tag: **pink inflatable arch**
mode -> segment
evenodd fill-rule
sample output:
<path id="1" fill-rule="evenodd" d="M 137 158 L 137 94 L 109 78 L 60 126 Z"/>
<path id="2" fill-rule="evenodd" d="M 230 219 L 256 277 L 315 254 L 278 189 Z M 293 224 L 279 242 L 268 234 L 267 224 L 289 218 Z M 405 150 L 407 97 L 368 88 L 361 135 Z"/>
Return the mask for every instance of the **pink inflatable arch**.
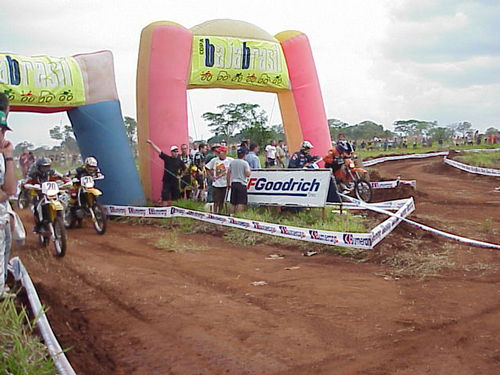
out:
<path id="1" fill-rule="evenodd" d="M 274 37 L 258 27 L 242 21 L 224 20 L 212 20 L 188 29 L 176 23 L 165 21 L 152 23 L 142 30 L 140 45 L 137 75 L 137 104 L 140 174 L 146 197 L 155 201 L 160 198 L 163 164 L 145 142 L 149 137 L 164 150 L 169 150 L 171 145 L 179 145 L 188 141 L 187 90 L 191 88 L 223 88 L 273 92 L 277 94 L 287 141 L 290 151 L 299 150 L 301 141 L 308 140 L 315 146 L 314 154 L 325 155 L 332 145 L 320 87 L 309 42 L 305 34 L 297 31 L 283 31 Z"/>

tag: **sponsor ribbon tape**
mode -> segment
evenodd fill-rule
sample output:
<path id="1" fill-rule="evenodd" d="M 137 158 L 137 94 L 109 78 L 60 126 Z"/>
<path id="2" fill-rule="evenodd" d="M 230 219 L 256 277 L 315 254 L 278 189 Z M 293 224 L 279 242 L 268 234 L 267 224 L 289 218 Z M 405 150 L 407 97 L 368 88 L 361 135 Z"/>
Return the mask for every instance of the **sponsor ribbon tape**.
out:
<path id="1" fill-rule="evenodd" d="M 384 181 L 370 182 L 372 189 L 384 189 L 395 188 L 400 185 L 398 184 L 403 184 L 410 185 L 416 188 L 416 180 L 394 180 L 392 181 Z"/>
<path id="2" fill-rule="evenodd" d="M 403 207 L 395 213 L 390 212 L 376 207 L 370 206 L 363 202 L 343 194 L 338 194 L 349 201 L 356 202 L 367 209 L 390 216 L 394 220 L 404 221 L 409 224 L 417 227 L 421 229 L 456 241 L 465 243 L 470 245 L 498 250 L 500 250 L 500 245 L 471 239 L 456 235 L 433 228 L 426 225 L 415 222 L 404 217 L 404 212 L 412 209 L 408 213 L 414 210 L 414 206 L 413 199 L 411 199 L 413 208 L 406 207 L 408 206 Z M 375 227 L 371 232 L 372 236 L 372 245 L 375 246 L 384 236 L 382 235 L 390 229 L 388 223 L 386 224 L 387 221 Z M 385 225 L 387 225 L 387 229 L 383 229 Z"/>
<path id="3" fill-rule="evenodd" d="M 26 291 L 31 307 L 33 315 L 37 317 L 36 323 L 39 330 L 47 347 L 56 367 L 57 373 L 61 375 L 76 375 L 76 374 L 66 357 L 51 328 L 32 281 L 26 269 L 21 261 L 17 256 L 9 261 L 9 269 L 16 280 L 21 282 Z"/>
<path id="4" fill-rule="evenodd" d="M 451 159 L 449 159 L 445 156 L 444 158 L 444 162 L 449 165 L 467 172 L 484 175 L 498 177 L 500 177 L 500 170 L 498 169 L 489 168 L 485 168 L 464 164 Z"/>
<path id="5" fill-rule="evenodd" d="M 402 206 L 406 204 L 409 198 L 404 198 L 406 199 L 402 199 L 382 202 L 372 203 L 365 204 L 370 207 L 374 207 L 389 210 L 399 210 Z M 353 210 L 363 210 L 367 209 L 356 202 L 344 202 L 342 203 L 328 203 L 327 206 L 336 208 L 341 206 L 342 209 Z"/>
<path id="6" fill-rule="evenodd" d="M 441 156 L 448 155 L 448 151 L 444 151 L 446 152 L 438 152 L 422 154 L 412 154 L 404 155 L 390 156 L 373 159 L 365 161 L 363 161 L 363 166 L 367 167 L 370 166 L 384 162 L 388 161 L 399 160 L 411 159 L 413 158 L 417 159 L 437 156 Z"/>
<path id="7" fill-rule="evenodd" d="M 347 233 L 296 227 L 271 223 L 261 222 L 238 218 L 230 217 L 173 206 L 169 207 L 138 207 L 126 206 L 104 205 L 107 215 L 158 218 L 187 217 L 211 223 L 216 224 L 287 238 L 330 245 L 362 249 L 372 249 L 371 233 Z"/>

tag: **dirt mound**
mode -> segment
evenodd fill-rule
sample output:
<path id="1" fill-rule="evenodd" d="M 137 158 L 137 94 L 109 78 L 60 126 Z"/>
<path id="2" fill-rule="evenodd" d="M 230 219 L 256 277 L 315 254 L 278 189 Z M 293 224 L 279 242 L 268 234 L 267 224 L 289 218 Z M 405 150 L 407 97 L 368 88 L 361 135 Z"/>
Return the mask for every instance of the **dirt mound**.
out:
<path id="1" fill-rule="evenodd" d="M 417 193 L 414 187 L 408 184 L 400 183 L 397 187 L 389 189 L 373 189 L 373 202 L 379 202 L 400 199 L 412 197 L 416 197 Z"/>

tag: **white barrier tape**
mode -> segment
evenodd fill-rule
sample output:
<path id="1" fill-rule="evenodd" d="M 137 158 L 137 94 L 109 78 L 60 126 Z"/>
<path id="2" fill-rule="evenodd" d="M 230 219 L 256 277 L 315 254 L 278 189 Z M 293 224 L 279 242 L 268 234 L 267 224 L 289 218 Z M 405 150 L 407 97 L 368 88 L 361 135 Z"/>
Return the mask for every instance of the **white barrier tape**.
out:
<path id="1" fill-rule="evenodd" d="M 464 164 L 451 159 L 448 159 L 445 155 L 444 160 L 444 162 L 449 165 L 467 172 L 472 173 L 490 176 L 499 177 L 500 177 L 500 170 L 498 169 L 489 168 L 485 168 Z"/>
<path id="2" fill-rule="evenodd" d="M 372 207 L 389 210 L 398 210 L 402 207 L 408 202 L 408 198 L 404 198 L 406 199 L 402 199 L 382 202 L 372 203 L 366 203 L 367 207 Z M 340 208 L 340 205 L 343 209 L 352 210 L 365 210 L 366 207 L 362 207 L 359 203 L 355 202 L 345 202 L 343 203 L 328 203 L 327 206 L 330 207 Z"/>
<path id="3" fill-rule="evenodd" d="M 51 328 L 32 281 L 26 269 L 21 261 L 17 256 L 9 261 L 9 269 L 17 281 L 21 281 L 21 283 L 25 289 L 34 315 L 38 317 L 36 323 L 46 345 L 53 360 L 58 374 L 63 375 L 76 375 L 76 374 L 66 357 L 59 344 Z"/>
<path id="4" fill-rule="evenodd" d="M 412 186 L 416 189 L 416 180 L 394 180 L 392 181 L 384 181 L 370 182 L 372 189 L 384 189 L 395 188 L 401 184 L 406 184 Z"/>
<path id="5" fill-rule="evenodd" d="M 347 196 L 343 194 L 338 194 L 345 198 L 352 201 L 357 201 L 361 205 L 372 211 L 388 215 L 392 217 L 406 222 L 421 229 L 453 240 L 475 246 L 500 250 L 500 245 L 471 239 L 456 235 L 433 228 L 423 224 L 421 224 L 405 218 L 400 212 L 392 213 L 388 211 L 373 207 L 370 207 L 366 204 L 351 197 Z M 378 226 L 372 230 L 372 243 L 374 247 L 379 241 L 378 236 L 374 232 L 379 229 L 383 223 Z"/>
<path id="6" fill-rule="evenodd" d="M 383 157 L 369 160 L 365 161 L 363 161 L 363 166 L 367 167 L 370 166 L 384 162 L 389 161 L 399 160 L 412 159 L 417 159 L 431 157 L 444 155 L 448 155 L 448 151 L 443 151 L 445 152 L 438 152 L 422 154 L 412 154 L 392 156 Z"/>
<path id="7" fill-rule="evenodd" d="M 479 149 L 461 150 L 454 150 L 457 152 L 500 152 L 500 148 L 494 148 L 492 149 Z"/>
<path id="8" fill-rule="evenodd" d="M 172 207 L 142 207 L 126 206 L 106 205 L 104 207 L 108 215 L 159 218 L 186 217 L 215 224 L 266 234 L 299 240 L 330 245 L 368 250 L 373 248 L 371 241 L 371 233 L 347 233 L 297 227 L 264 222 L 260 222 L 214 214 L 171 206 Z"/>

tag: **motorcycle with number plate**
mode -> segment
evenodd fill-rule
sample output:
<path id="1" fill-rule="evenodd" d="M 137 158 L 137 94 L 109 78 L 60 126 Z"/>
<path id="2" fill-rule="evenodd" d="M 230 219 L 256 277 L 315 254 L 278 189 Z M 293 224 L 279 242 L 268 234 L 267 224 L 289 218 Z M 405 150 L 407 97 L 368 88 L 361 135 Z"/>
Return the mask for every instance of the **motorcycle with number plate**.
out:
<path id="1" fill-rule="evenodd" d="M 40 197 L 36 205 L 36 211 L 38 214 L 38 218 L 40 225 L 37 233 L 40 243 L 43 247 L 47 246 L 49 242 L 53 242 L 54 248 L 53 256 L 58 257 L 62 257 L 66 254 L 67 246 L 67 238 L 66 229 L 63 222 L 64 207 L 59 198 L 62 188 L 69 186 L 69 183 L 60 185 L 55 181 L 48 181 L 41 184 L 24 184 L 25 189 L 32 189 L 38 193 Z"/>
<path id="2" fill-rule="evenodd" d="M 64 219 L 64 224 L 66 228 L 72 228 L 76 226 L 81 227 L 84 218 L 90 218 L 97 233 L 102 235 L 106 232 L 107 222 L 106 215 L 102 206 L 98 201 L 98 197 L 103 194 L 99 189 L 95 188 L 95 179 L 91 176 L 83 176 L 79 179 L 73 179 L 74 187 L 71 192 L 69 202 L 65 210 Z"/>

